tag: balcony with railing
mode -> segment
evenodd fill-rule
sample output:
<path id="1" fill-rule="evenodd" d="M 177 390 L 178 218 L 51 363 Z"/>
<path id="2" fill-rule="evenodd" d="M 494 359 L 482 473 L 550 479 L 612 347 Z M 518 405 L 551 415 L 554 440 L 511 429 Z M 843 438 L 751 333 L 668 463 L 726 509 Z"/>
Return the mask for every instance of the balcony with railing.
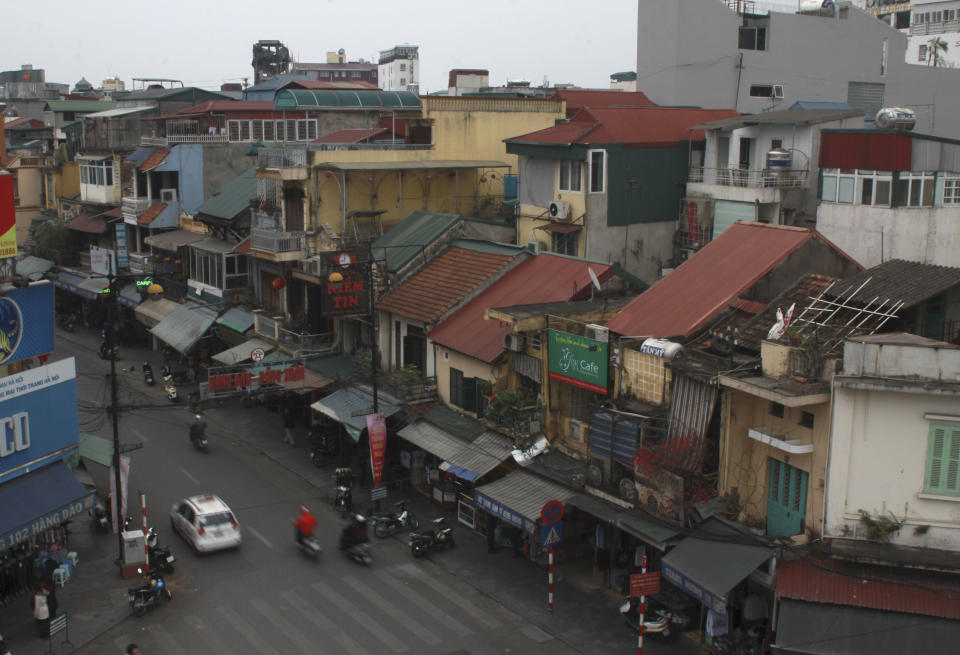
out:
<path id="1" fill-rule="evenodd" d="M 939 34 L 960 32 L 960 20 L 955 19 L 935 22 L 928 22 L 911 25 L 909 29 L 909 35 L 914 36 L 935 35 Z"/>
<path id="2" fill-rule="evenodd" d="M 746 169 L 724 167 L 720 168 L 714 168 L 692 167 L 689 172 L 688 182 L 728 187 L 775 189 L 792 189 L 809 187 L 810 174 L 807 170 Z"/>
<path id="3" fill-rule="evenodd" d="M 254 255 L 274 261 L 290 261 L 300 259 L 306 256 L 306 233 L 302 231 L 282 231 L 281 215 L 268 213 L 261 211 L 252 211 L 251 246 Z"/>
<path id="4" fill-rule="evenodd" d="M 122 212 L 125 218 L 129 217 L 134 220 L 146 211 L 152 203 L 152 199 L 145 197 L 125 197 L 121 199 L 121 206 Z"/>
<path id="5" fill-rule="evenodd" d="M 288 329 L 283 327 L 283 316 L 272 316 L 260 310 L 254 310 L 254 332 L 258 337 L 262 337 L 276 344 L 282 349 L 295 356 L 305 356 L 330 353 L 337 347 L 336 332 L 311 334 Z"/>
<path id="6" fill-rule="evenodd" d="M 261 148 L 257 154 L 257 166 L 260 176 L 277 177 L 283 180 L 306 180 L 309 173 L 307 166 L 307 149 L 305 145 L 299 148 Z"/>

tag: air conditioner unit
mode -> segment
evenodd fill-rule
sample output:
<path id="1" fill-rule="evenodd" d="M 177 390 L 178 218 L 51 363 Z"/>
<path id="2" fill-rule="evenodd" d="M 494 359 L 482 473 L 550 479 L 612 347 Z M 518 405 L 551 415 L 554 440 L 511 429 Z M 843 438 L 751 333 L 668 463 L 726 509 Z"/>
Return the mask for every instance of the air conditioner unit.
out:
<path id="1" fill-rule="evenodd" d="M 773 98 L 778 99 L 784 99 L 784 89 L 783 85 L 773 85 Z"/>
<path id="2" fill-rule="evenodd" d="M 160 201 L 169 203 L 177 201 L 177 189 L 173 188 L 166 189 L 160 189 Z"/>
<path id="3" fill-rule="evenodd" d="M 524 350 L 525 342 L 524 336 L 525 335 L 511 332 L 504 335 L 504 345 L 505 349 L 515 352 L 521 352 Z"/>
<path id="4" fill-rule="evenodd" d="M 527 247 L 532 253 L 536 255 L 540 253 L 540 241 L 532 240 L 527 242 Z"/>
<path id="5" fill-rule="evenodd" d="M 589 339 L 606 343 L 609 341 L 609 330 L 607 327 L 594 324 L 587 324 L 585 336 Z"/>
<path id="6" fill-rule="evenodd" d="M 551 219 L 565 220 L 569 220 L 570 216 L 570 203 L 565 201 L 552 201 L 548 207 L 548 213 Z"/>

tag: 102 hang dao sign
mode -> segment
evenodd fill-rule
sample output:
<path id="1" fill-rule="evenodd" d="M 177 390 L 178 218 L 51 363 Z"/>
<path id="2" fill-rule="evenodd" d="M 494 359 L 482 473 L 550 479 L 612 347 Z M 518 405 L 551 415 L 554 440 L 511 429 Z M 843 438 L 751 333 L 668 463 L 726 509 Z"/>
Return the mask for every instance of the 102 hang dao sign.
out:
<path id="1" fill-rule="evenodd" d="M 608 351 L 606 343 L 577 335 L 554 330 L 548 330 L 548 374 L 550 378 L 603 394 L 607 394 L 608 364 Z"/>

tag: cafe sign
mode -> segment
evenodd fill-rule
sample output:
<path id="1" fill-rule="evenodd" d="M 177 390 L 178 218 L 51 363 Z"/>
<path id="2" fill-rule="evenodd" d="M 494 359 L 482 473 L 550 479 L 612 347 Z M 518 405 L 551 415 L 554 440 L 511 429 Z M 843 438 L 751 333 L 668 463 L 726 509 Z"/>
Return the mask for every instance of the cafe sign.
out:
<path id="1" fill-rule="evenodd" d="M 608 351 L 606 343 L 569 333 L 548 329 L 548 374 L 551 378 L 598 393 L 607 394 L 608 364 Z"/>

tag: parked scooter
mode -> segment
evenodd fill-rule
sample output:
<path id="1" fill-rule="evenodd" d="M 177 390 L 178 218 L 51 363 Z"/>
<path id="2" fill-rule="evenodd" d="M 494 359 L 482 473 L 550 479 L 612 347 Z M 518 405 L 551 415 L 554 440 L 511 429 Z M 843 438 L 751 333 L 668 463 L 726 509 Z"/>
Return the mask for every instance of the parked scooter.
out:
<path id="1" fill-rule="evenodd" d="M 436 526 L 435 530 L 415 531 L 409 533 L 410 540 L 409 544 L 414 557 L 421 557 L 426 556 L 431 549 L 437 548 L 447 545 L 451 547 L 455 547 L 455 542 L 451 527 L 446 522 L 444 516 L 433 519 L 432 523 Z"/>
<path id="2" fill-rule="evenodd" d="M 155 528 L 151 527 L 148 531 L 147 537 L 148 557 L 149 565 L 151 571 L 159 571 L 170 574 L 174 573 L 174 564 L 176 559 L 168 545 L 158 546 L 158 533 Z"/>
<path id="3" fill-rule="evenodd" d="M 311 450 L 310 455 L 311 461 L 315 467 L 321 467 L 324 463 L 328 462 L 338 454 L 339 450 L 339 445 L 336 438 L 325 432 L 319 432 L 311 431 L 309 437 L 311 444 Z"/>
<path id="4" fill-rule="evenodd" d="M 144 381 L 147 386 L 153 386 L 155 381 L 154 378 L 154 374 L 151 366 L 148 362 L 144 362 L 142 368 L 143 373 L 144 377 Z"/>
<path id="5" fill-rule="evenodd" d="M 207 438 L 205 437 L 206 423 L 200 414 L 196 414 L 194 422 L 190 427 L 189 432 L 190 441 L 197 450 L 206 453 L 209 446 Z"/>
<path id="6" fill-rule="evenodd" d="M 334 501 L 334 509 L 340 512 L 342 517 L 346 517 L 347 514 L 352 511 L 352 493 L 353 475 L 352 470 L 348 467 L 336 468 L 335 475 L 335 482 L 337 489 L 336 495 Z"/>
<path id="7" fill-rule="evenodd" d="M 661 610 L 656 610 L 650 607 L 648 602 L 644 618 L 644 635 L 664 640 L 669 639 L 672 634 L 670 617 Z M 620 607 L 620 612 L 628 625 L 634 632 L 639 630 L 639 598 L 633 597 L 626 599 Z"/>
<path id="8" fill-rule="evenodd" d="M 152 606 L 158 604 L 162 601 L 168 601 L 172 599 L 172 594 L 159 571 L 150 571 L 148 582 L 142 586 L 128 589 L 128 600 L 134 616 L 142 616 Z M 142 576 L 144 571 L 138 567 L 138 573 Z"/>
<path id="9" fill-rule="evenodd" d="M 119 350 L 118 346 L 114 345 L 113 346 L 109 345 L 107 341 L 102 341 L 102 342 L 98 350 L 98 355 L 102 360 L 119 359 Z"/>
<path id="10" fill-rule="evenodd" d="M 374 531 L 377 537 L 382 538 L 386 537 L 394 531 L 400 529 L 409 529 L 416 530 L 420 527 L 417 517 L 406 506 L 406 501 L 400 501 L 393 504 L 397 509 L 397 513 L 391 513 L 383 515 L 373 515 L 374 527 Z"/>
<path id="11" fill-rule="evenodd" d="M 168 399 L 172 402 L 178 402 L 179 399 L 177 389 L 173 381 L 172 375 L 168 374 L 162 378 L 161 383 L 163 391 L 166 393 Z"/>

